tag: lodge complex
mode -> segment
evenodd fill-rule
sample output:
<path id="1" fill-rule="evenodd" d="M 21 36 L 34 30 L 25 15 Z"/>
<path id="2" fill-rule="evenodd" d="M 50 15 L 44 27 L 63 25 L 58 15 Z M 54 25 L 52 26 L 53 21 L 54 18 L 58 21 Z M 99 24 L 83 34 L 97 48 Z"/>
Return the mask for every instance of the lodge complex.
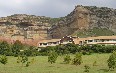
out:
<path id="1" fill-rule="evenodd" d="M 66 36 L 60 39 L 54 39 L 39 41 L 37 44 L 37 46 L 40 47 L 55 46 L 61 44 L 73 43 L 79 45 L 92 45 L 96 44 L 107 45 L 116 45 L 116 36 L 102 36 L 90 37 L 84 38 L 74 37 Z"/>

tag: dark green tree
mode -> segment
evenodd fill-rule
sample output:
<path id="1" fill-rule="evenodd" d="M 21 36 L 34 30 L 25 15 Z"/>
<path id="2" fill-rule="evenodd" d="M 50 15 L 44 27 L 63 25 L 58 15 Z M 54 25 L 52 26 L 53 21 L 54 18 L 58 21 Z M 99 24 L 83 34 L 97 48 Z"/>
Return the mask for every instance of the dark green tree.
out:
<path id="1" fill-rule="evenodd" d="M 6 55 L 10 55 L 11 51 L 10 45 L 5 41 L 4 41 L 0 43 L 0 54 L 4 55 L 5 54 Z"/>
<path id="2" fill-rule="evenodd" d="M 110 70 L 114 69 L 116 66 L 116 52 L 114 51 L 110 56 L 108 60 L 107 61 L 109 69 Z"/>
<path id="3" fill-rule="evenodd" d="M 52 63 L 51 64 L 56 62 L 58 56 L 56 52 L 52 51 L 54 52 L 50 52 L 48 58 L 48 62 Z"/>
<path id="4" fill-rule="evenodd" d="M 14 54 L 14 56 L 18 56 L 20 52 L 20 51 L 23 47 L 23 44 L 18 40 L 16 40 L 12 47 L 12 51 Z"/>
<path id="5" fill-rule="evenodd" d="M 92 45 L 91 50 L 92 48 L 93 52 L 98 53 L 102 52 L 100 50 L 103 48 L 102 45 L 96 44 L 94 45 Z M 102 49 L 102 51 L 103 51 L 103 50 Z"/>
<path id="6" fill-rule="evenodd" d="M 66 50 L 73 54 L 77 53 L 75 52 L 80 52 L 80 49 L 78 45 L 71 43 L 66 44 L 64 45 Z"/>
<path id="7" fill-rule="evenodd" d="M 36 56 L 36 53 L 37 51 L 34 46 L 30 46 L 29 49 L 24 50 L 24 54 L 27 56 Z"/>

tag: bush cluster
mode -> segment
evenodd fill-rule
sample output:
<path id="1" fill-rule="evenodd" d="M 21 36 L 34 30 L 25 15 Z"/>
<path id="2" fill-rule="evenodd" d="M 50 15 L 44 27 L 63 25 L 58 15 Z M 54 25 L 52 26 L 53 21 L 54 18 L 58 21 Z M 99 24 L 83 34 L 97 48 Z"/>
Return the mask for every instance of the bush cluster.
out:
<path id="1" fill-rule="evenodd" d="M 36 56 L 38 52 L 35 47 L 27 45 L 22 44 L 21 42 L 17 40 L 17 41 L 14 42 L 14 44 L 9 44 L 5 41 L 0 42 L 0 55 L 13 56 L 17 57 L 17 56 L 21 55 L 32 56 Z M 22 50 L 22 51 L 21 52 L 21 50 Z"/>

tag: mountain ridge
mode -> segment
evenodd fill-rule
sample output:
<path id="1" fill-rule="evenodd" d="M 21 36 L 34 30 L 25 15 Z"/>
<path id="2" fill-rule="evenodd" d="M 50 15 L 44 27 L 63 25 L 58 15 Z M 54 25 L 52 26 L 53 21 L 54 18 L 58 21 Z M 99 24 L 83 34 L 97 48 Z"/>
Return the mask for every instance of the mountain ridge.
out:
<path id="1" fill-rule="evenodd" d="M 63 36 L 70 35 L 76 31 L 80 31 L 83 30 L 88 31 L 86 30 L 92 29 L 96 27 L 100 28 L 102 28 L 100 29 L 105 28 L 109 30 L 114 32 L 115 34 L 116 32 L 116 21 L 115 23 L 116 19 L 116 9 L 115 9 L 104 7 L 88 6 L 77 5 L 76 7 L 75 5 L 75 8 L 71 13 L 66 16 L 65 21 L 64 20 L 65 26 L 63 23 L 62 25 L 63 21 L 61 24 L 57 24 L 59 25 L 55 27 L 57 28 L 52 29 L 51 33 L 54 39 L 55 38 L 61 38 Z M 60 35 L 62 36 L 57 36 Z M 55 33 L 56 32 L 58 33 Z"/>
<path id="2" fill-rule="evenodd" d="M 104 29 L 109 31 L 110 35 L 115 35 L 116 31 L 116 9 L 105 7 L 87 6 L 77 5 L 73 11 L 71 13 L 64 17 L 56 18 L 47 17 L 43 16 L 39 16 L 23 14 L 16 14 L 9 16 L 5 17 L 1 17 L 0 20 L 0 36 L 7 36 L 12 38 L 12 36 L 19 35 L 19 36 L 21 35 L 26 39 L 38 39 L 36 40 L 43 39 L 60 38 L 64 37 L 62 36 L 70 35 L 79 36 L 78 32 L 82 32 L 84 31 L 85 33 L 91 30 L 95 28 L 102 29 L 100 30 Z M 93 36 L 97 36 L 95 32 L 92 33 L 94 34 L 88 34 L 86 35 Z M 42 38 L 39 38 L 40 37 Z"/>

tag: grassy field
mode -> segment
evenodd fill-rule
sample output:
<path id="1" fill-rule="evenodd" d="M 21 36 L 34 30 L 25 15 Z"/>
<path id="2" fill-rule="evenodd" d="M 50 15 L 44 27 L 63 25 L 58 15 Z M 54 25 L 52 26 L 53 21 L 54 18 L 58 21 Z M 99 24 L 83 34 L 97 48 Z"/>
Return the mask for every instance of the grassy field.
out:
<path id="1" fill-rule="evenodd" d="M 90 71 L 89 73 L 116 73 L 116 70 L 112 71 L 109 71 L 107 72 L 108 68 L 107 64 L 107 60 L 110 54 L 94 54 L 90 55 L 85 55 L 82 57 L 83 61 L 83 63 L 81 65 L 77 66 L 70 64 L 63 64 L 63 60 L 64 56 L 59 56 L 55 64 L 51 64 L 47 62 L 47 56 L 39 56 L 35 57 L 35 59 L 34 63 L 29 66 L 30 67 L 25 67 L 21 68 L 21 64 L 18 64 L 17 62 L 17 58 L 15 57 L 8 57 L 8 62 L 5 66 L 1 64 L 0 65 L 0 73 L 84 73 L 84 65 L 86 65 L 90 66 Z M 93 66 L 93 64 L 96 60 L 96 65 L 98 66 Z M 71 58 L 73 58 L 73 55 L 71 55 Z"/>

